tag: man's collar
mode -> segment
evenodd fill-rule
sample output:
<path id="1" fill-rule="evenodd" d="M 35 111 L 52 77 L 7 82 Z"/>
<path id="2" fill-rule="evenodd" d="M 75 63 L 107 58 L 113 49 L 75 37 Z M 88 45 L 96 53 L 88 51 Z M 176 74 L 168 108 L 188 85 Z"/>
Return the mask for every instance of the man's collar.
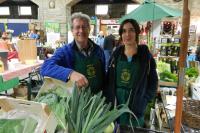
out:
<path id="1" fill-rule="evenodd" d="M 83 49 L 80 44 L 81 43 L 78 43 L 75 39 L 75 43 L 77 47 L 81 52 Z M 87 45 L 88 45 L 88 44 L 87 43 Z"/>
<path id="2" fill-rule="evenodd" d="M 81 48 L 80 43 L 78 43 L 75 39 L 74 41 L 79 51 L 82 51 L 86 48 Z M 88 47 L 85 49 L 91 50 L 89 49 L 93 48 L 93 44 L 88 38 L 88 45 L 87 43 Z"/>

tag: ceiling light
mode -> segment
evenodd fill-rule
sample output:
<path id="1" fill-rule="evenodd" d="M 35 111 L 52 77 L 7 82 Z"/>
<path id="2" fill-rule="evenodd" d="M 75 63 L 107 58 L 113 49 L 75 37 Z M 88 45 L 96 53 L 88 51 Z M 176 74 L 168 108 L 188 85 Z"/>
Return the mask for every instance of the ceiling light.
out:
<path id="1" fill-rule="evenodd" d="M 96 5 L 95 14 L 98 15 L 104 15 L 108 14 L 108 5 Z"/>
<path id="2" fill-rule="evenodd" d="M 137 4 L 128 4 L 127 7 L 126 14 L 127 14 L 136 9 L 139 5 Z"/>

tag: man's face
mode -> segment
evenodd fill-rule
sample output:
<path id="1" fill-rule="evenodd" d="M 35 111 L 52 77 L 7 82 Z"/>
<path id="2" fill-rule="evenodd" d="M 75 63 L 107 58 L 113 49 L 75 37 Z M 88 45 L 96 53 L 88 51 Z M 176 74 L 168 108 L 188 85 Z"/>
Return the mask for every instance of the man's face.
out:
<path id="1" fill-rule="evenodd" d="M 76 18 L 76 19 L 73 20 L 72 25 L 73 26 L 72 29 L 72 33 L 74 37 L 74 39 L 82 46 L 80 47 L 85 47 L 87 44 L 89 34 L 90 30 L 90 27 L 87 22 L 81 19 Z"/>

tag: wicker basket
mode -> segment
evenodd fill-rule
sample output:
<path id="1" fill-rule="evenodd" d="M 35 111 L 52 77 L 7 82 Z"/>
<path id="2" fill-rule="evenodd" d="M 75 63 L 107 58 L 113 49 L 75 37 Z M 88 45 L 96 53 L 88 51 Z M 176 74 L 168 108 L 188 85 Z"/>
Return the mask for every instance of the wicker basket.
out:
<path id="1" fill-rule="evenodd" d="M 183 103 L 183 110 L 182 119 L 182 123 L 191 128 L 200 129 L 200 102 L 199 100 L 195 100 L 191 99 L 189 100 L 184 100 Z"/>

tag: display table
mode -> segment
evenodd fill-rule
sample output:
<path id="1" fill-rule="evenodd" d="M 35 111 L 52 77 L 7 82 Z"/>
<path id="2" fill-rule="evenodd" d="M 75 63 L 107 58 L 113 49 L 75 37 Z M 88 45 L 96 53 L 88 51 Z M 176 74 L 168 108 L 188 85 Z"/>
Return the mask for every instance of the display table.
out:
<path id="1" fill-rule="evenodd" d="M 23 79 L 29 78 L 29 73 L 31 73 L 35 69 L 41 66 L 43 62 L 42 60 L 40 61 L 35 62 L 37 63 L 31 64 L 30 65 L 18 63 L 12 64 L 13 66 L 13 68 L 6 71 L 2 73 L 0 73 L 0 92 L 5 91 L 9 89 L 14 87 L 19 84 L 20 80 L 25 80 Z"/>
<path id="2" fill-rule="evenodd" d="M 16 77 L 19 77 L 19 79 L 23 79 L 29 76 L 27 75 L 34 70 L 36 68 L 41 66 L 43 62 L 41 59 L 40 61 L 38 61 L 35 63 L 30 65 L 18 63 L 14 64 L 14 69 L 5 71 L 4 73 L 0 73 L 0 76 L 2 76 L 4 81 L 6 81 L 12 79 Z"/>

